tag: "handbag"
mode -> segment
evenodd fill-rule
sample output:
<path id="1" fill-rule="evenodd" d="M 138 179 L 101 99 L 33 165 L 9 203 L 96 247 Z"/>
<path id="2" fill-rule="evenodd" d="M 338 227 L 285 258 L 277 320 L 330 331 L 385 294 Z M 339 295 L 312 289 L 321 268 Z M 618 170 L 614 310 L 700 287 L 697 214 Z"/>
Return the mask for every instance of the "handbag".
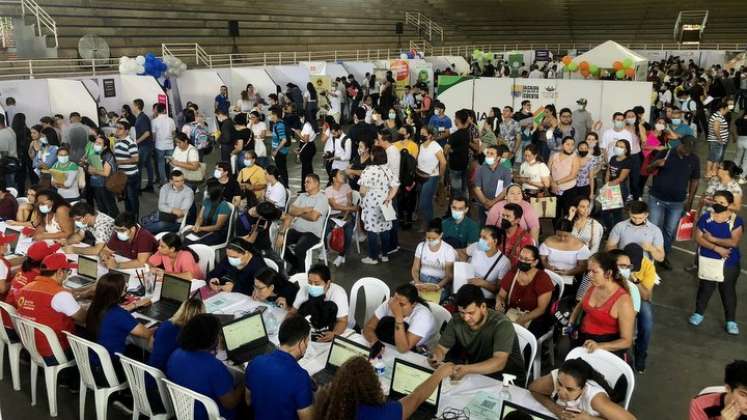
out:
<path id="1" fill-rule="evenodd" d="M 721 258 L 712 258 L 700 255 L 698 257 L 698 275 L 699 279 L 704 280 L 718 282 L 724 282 L 724 271 L 725 259 Z"/>
<path id="2" fill-rule="evenodd" d="M 332 229 L 330 236 L 329 243 L 330 248 L 335 251 L 341 255 L 344 251 L 345 241 L 344 228 L 340 226 L 336 226 L 336 227 Z"/>
<path id="3" fill-rule="evenodd" d="M 175 214 L 161 211 L 159 211 L 158 214 L 158 220 L 162 222 L 169 223 L 176 223 L 177 221 L 177 217 Z"/>
<path id="4" fill-rule="evenodd" d="M 184 176 L 185 180 L 193 182 L 200 182 L 204 180 L 206 172 L 206 164 L 200 161 L 200 167 L 196 170 L 189 170 L 181 169 Z"/>
<path id="5" fill-rule="evenodd" d="M 534 209 L 536 214 L 540 218 L 555 218 L 557 213 L 557 197 L 551 196 L 547 196 L 545 197 L 534 197 L 530 198 L 530 203 Z"/>
<path id="6" fill-rule="evenodd" d="M 530 311 L 523 311 L 517 308 L 509 308 L 505 313 L 506 317 L 513 322 L 515 322 L 523 315 Z M 505 302 L 507 307 L 510 303 L 510 301 L 519 272 L 518 269 L 513 279 Z M 531 320 L 526 326 L 527 328 L 531 324 Z"/>
<path id="7" fill-rule="evenodd" d="M 416 169 L 415 177 L 415 181 L 419 183 L 424 183 L 428 181 L 429 180 L 431 176 L 427 173 L 426 172 L 419 169 Z"/>
<path id="8" fill-rule="evenodd" d="M 111 192 L 117 195 L 122 194 L 125 190 L 128 178 L 124 171 L 118 170 L 110 174 L 110 176 L 106 178 L 105 184 L 105 188 Z"/>

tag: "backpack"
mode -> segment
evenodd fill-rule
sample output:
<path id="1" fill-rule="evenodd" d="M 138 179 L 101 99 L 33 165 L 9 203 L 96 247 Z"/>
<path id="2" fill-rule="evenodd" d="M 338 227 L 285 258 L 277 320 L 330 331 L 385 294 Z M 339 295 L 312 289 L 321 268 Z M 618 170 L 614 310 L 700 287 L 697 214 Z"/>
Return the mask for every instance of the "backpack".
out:
<path id="1" fill-rule="evenodd" d="M 415 181 L 417 172 L 417 161 L 404 147 L 400 152 L 400 171 L 399 176 L 400 184 L 404 187 L 408 187 L 412 185 Z"/>
<path id="2" fill-rule="evenodd" d="M 204 150 L 212 147 L 211 140 L 211 136 L 205 127 L 194 123 L 190 136 L 195 146 L 199 150 Z"/>

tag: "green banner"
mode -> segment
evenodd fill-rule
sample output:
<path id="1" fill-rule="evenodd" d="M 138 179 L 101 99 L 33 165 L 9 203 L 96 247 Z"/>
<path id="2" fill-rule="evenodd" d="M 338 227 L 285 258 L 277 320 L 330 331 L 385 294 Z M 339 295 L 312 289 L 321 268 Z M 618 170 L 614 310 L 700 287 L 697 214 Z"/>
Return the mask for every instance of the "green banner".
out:
<path id="1" fill-rule="evenodd" d="M 438 80 L 438 84 L 437 95 L 442 93 L 449 88 L 459 83 L 464 80 L 468 80 L 473 78 L 470 76 L 446 75 L 439 75 Z"/>

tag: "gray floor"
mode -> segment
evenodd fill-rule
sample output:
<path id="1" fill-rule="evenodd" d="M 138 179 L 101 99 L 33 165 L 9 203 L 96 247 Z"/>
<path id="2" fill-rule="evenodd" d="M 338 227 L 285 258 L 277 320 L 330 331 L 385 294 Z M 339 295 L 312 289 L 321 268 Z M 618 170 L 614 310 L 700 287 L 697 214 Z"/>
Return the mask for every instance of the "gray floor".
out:
<path id="1" fill-rule="evenodd" d="M 694 276 L 684 271 L 684 267 L 691 264 L 693 244 L 688 243 L 674 245 L 683 249 L 674 249 L 669 257 L 674 267 L 671 272 L 661 272 L 662 284 L 654 290 L 655 327 L 649 353 L 648 369 L 644 375 L 636 375 L 636 384 L 630 410 L 640 419 L 682 419 L 687 417 L 689 399 L 705 386 L 720 384 L 723 379 L 723 366 L 734 359 L 747 357 L 747 329 L 745 304 L 738 308 L 738 320 L 743 331 L 743 336 L 731 337 L 723 331 L 723 312 L 719 298 L 716 294 L 711 301 L 703 324 L 697 328 L 689 326 L 686 321 L 693 308 L 697 282 Z M 408 282 L 414 247 L 421 239 L 415 232 L 403 232 L 400 236 L 402 250 L 391 258 L 389 263 L 372 266 L 361 264 L 355 249 L 344 267 L 333 269 L 334 280 L 349 290 L 355 280 L 365 276 L 381 278 L 392 287 Z M 22 389 L 19 393 L 12 390 L 7 365 L 5 369 L 5 379 L 0 382 L 0 409 L 7 420 L 32 420 L 48 418 L 48 409 L 42 376 L 39 380 L 38 401 L 37 407 L 31 407 L 28 364 L 22 364 Z M 59 419 L 78 420 L 78 396 L 65 389 L 59 389 Z M 300 189 L 299 164 L 290 162 L 292 191 L 296 192 Z M 155 208 L 156 196 L 146 193 L 142 199 L 143 210 Z M 110 408 L 108 418 L 117 420 L 131 418 L 115 408 Z M 739 302 L 746 302 L 747 293 L 742 281 L 738 286 Z M 91 393 L 85 418 L 94 419 Z M 734 157 L 734 148 L 731 144 L 726 158 Z M 705 147 L 699 144 L 699 156 L 705 156 Z M 743 242 L 741 249 L 743 253 L 747 250 Z M 747 217 L 747 212 L 741 211 L 742 217 Z M 361 250 L 365 256 L 365 242 Z"/>

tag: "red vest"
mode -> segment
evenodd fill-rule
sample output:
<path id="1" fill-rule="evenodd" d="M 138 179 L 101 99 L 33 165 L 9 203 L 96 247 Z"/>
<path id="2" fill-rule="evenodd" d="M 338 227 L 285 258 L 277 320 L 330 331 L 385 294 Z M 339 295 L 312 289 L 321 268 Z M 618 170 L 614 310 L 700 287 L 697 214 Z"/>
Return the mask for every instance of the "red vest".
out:
<path id="1" fill-rule="evenodd" d="M 63 331 L 74 331 L 74 320 L 65 314 L 55 311 L 52 307 L 52 299 L 57 293 L 65 291 L 54 279 L 37 275 L 35 280 L 24 287 L 18 292 L 17 305 L 18 314 L 31 320 L 50 327 L 56 334 L 64 351 L 70 346 Z M 36 337 L 36 343 L 39 353 L 45 358 L 53 355 L 50 345 L 41 333 L 37 332 Z"/>
<path id="2" fill-rule="evenodd" d="M 31 271 L 27 272 L 18 271 L 10 280 L 10 286 L 5 298 L 5 302 L 16 308 L 18 292 L 29 283 L 35 280 L 35 279 L 39 274 L 39 269 L 32 269 Z M 12 329 L 12 324 L 10 318 L 6 312 L 2 310 L 2 321 L 4 326 L 8 329 Z"/>

